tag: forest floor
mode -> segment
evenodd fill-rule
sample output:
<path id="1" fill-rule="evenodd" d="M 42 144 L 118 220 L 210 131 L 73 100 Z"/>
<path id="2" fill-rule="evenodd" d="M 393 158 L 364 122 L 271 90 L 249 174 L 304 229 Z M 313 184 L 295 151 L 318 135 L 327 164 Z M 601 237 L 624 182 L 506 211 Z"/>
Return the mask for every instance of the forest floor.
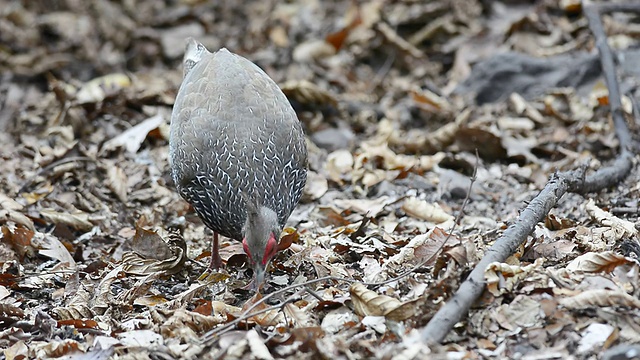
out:
<path id="1" fill-rule="evenodd" d="M 639 223 L 640 175 L 636 166 L 620 183 L 591 194 L 566 193 L 507 260 L 486 268 L 486 290 L 438 344 L 424 342 L 421 334 L 438 309 L 449 300 L 490 247 L 517 218 L 554 173 L 584 167 L 590 173 L 611 163 L 620 152 L 594 37 L 579 1 L 381 0 L 216 1 L 0 0 L 0 350 L 0 359 L 49 358 L 82 359 L 447 359 L 508 358 L 531 359 L 605 358 L 640 341 Z M 223 271 L 205 279 L 198 279 L 208 261 L 211 233 L 174 189 L 167 158 L 171 108 L 182 79 L 182 60 L 187 38 L 192 36 L 213 52 L 222 46 L 255 62 L 281 86 L 303 123 L 309 150 L 309 175 L 303 198 L 285 230 L 288 247 L 276 255 L 260 295 L 245 288 L 252 276 L 241 244 L 222 238 Z M 640 122 L 631 109 L 639 96 L 640 20 L 638 13 L 615 12 L 601 17 L 615 58 L 624 114 L 635 139 Z"/>

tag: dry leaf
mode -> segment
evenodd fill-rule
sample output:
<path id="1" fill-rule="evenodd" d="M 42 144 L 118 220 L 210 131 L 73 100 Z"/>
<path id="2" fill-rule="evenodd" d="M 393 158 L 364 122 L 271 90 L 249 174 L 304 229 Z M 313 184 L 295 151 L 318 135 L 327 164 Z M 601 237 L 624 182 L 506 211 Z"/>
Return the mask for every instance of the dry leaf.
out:
<path id="1" fill-rule="evenodd" d="M 293 58 L 295 62 L 302 63 L 306 63 L 315 61 L 335 55 L 337 52 L 336 48 L 327 42 L 319 39 L 316 39 L 301 43 L 294 49 L 293 54 Z"/>
<path id="2" fill-rule="evenodd" d="M 339 207 L 344 210 L 351 210 L 366 216 L 375 218 L 382 212 L 387 205 L 394 203 L 397 199 L 387 196 L 383 196 L 376 199 L 338 199 L 334 200 L 335 205 Z"/>
<path id="3" fill-rule="evenodd" d="M 577 310 L 590 308 L 618 306 L 639 309 L 640 307 L 640 300 L 626 293 L 619 290 L 613 290 L 595 289 L 593 290 L 588 290 L 571 297 L 560 299 L 559 303 L 568 309 Z"/>
<path id="4" fill-rule="evenodd" d="M 327 192 L 329 188 L 328 183 L 326 177 L 313 171 L 309 170 L 307 176 L 307 181 L 305 187 L 303 191 L 304 196 L 310 201 L 316 200 L 320 198 Z"/>
<path id="5" fill-rule="evenodd" d="M 170 232 L 166 241 L 160 237 L 157 233 L 144 229 L 136 223 L 136 234 L 132 242 L 132 247 L 135 252 L 128 252 L 123 254 L 122 265 L 124 271 L 131 274 L 142 275 L 146 275 L 158 272 L 162 272 L 167 275 L 174 274 L 182 270 L 187 257 L 187 245 L 182 236 L 177 232 Z"/>
<path id="6" fill-rule="evenodd" d="M 106 183 L 109 188 L 118 198 L 121 202 L 126 203 L 127 201 L 127 191 L 128 193 L 127 177 L 125 173 L 121 168 L 116 165 L 112 163 L 108 163 L 106 167 L 107 167 L 107 176 Z"/>
<path id="7" fill-rule="evenodd" d="M 75 353 L 80 352 L 81 348 L 80 344 L 76 341 L 71 339 L 61 340 L 57 340 L 51 339 L 50 341 L 43 343 L 38 343 L 33 345 L 30 350 L 35 354 L 35 358 L 41 359 L 60 358 L 64 356 L 69 356 Z"/>
<path id="8" fill-rule="evenodd" d="M 0 212 L 0 223 L 11 221 L 19 225 L 23 226 L 31 231 L 35 231 L 35 227 L 32 220 L 22 213 L 14 210 L 10 210 L 2 209 Z"/>
<path id="9" fill-rule="evenodd" d="M 210 330 L 215 326 L 224 323 L 227 319 L 227 313 L 224 311 L 216 312 L 212 315 L 205 315 L 184 309 L 177 309 L 160 326 L 160 333 L 167 338 L 178 338 L 188 340 L 183 335 L 186 329 L 192 330 L 187 334 L 194 336 L 199 336 Z"/>
<path id="10" fill-rule="evenodd" d="M 353 156 L 350 151 L 346 150 L 337 150 L 328 155 L 325 165 L 325 171 L 328 173 L 329 179 L 339 184 L 343 184 L 342 183 L 343 176 L 353 170 L 354 160 Z"/>
<path id="11" fill-rule="evenodd" d="M 402 207 L 403 211 L 408 215 L 419 219 L 435 223 L 436 224 L 440 224 L 444 222 L 453 220 L 454 216 L 446 213 L 437 203 L 431 204 L 425 200 L 421 200 L 416 197 L 411 197 L 404 200 Z"/>
<path id="12" fill-rule="evenodd" d="M 12 249 L 17 253 L 19 258 L 23 258 L 26 256 L 31 257 L 35 254 L 35 250 L 31 242 L 31 241 L 35 234 L 35 231 L 21 226 L 5 226 L 0 227 L 2 235 L 2 242 L 11 246 Z"/>
<path id="13" fill-rule="evenodd" d="M 516 284 L 520 281 L 524 279 L 537 269 L 541 267 L 544 262 L 544 259 L 536 259 L 535 263 L 525 266 L 510 265 L 503 263 L 496 263 L 496 262 L 489 264 L 485 270 L 485 277 L 488 291 L 495 296 L 499 296 L 505 293 L 512 291 Z"/>
<path id="14" fill-rule="evenodd" d="M 57 260 L 61 263 L 66 265 L 70 269 L 76 269 L 76 263 L 69 251 L 56 237 L 50 234 L 45 234 L 37 232 L 32 239 L 33 246 L 39 249 L 39 253 L 43 255 Z"/>
<path id="15" fill-rule="evenodd" d="M 131 80 L 127 75 L 115 73 L 117 74 L 111 74 L 96 78 L 84 84 L 75 96 L 76 100 L 76 103 L 80 104 L 95 103 L 103 101 L 106 97 L 110 96 L 118 92 L 122 89 L 131 86 Z"/>
<path id="16" fill-rule="evenodd" d="M 89 220 L 89 214 L 81 211 L 76 211 L 73 213 L 61 213 L 51 209 L 41 209 L 40 212 L 41 216 L 47 221 L 56 224 L 64 224 L 78 230 L 83 231 L 89 231 L 93 228 L 93 224 Z"/>
<path id="17" fill-rule="evenodd" d="M 637 235 L 639 231 L 635 228 L 635 224 L 629 221 L 621 219 L 608 212 L 601 209 L 595 205 L 595 201 L 593 199 L 589 199 L 586 203 L 585 208 L 591 217 L 601 224 L 610 227 L 612 231 L 607 233 L 609 236 L 607 240 L 612 241 L 617 241 L 629 237 L 633 237 Z"/>
<path id="18" fill-rule="evenodd" d="M 426 89 L 422 89 L 415 87 L 409 93 L 413 101 L 422 107 L 431 110 L 446 113 L 450 112 L 452 107 L 446 98 L 440 96 Z"/>
<path id="19" fill-rule="evenodd" d="M 575 272 L 586 272 L 590 273 L 601 272 L 612 272 L 616 267 L 635 262 L 631 259 L 623 256 L 612 251 L 607 251 L 600 253 L 590 252 L 577 257 L 567 265 L 566 269 Z"/>
<path id="20" fill-rule="evenodd" d="M 290 100 L 294 100 L 302 104 L 319 106 L 317 105 L 330 105 L 337 108 L 337 100 L 331 93 L 306 80 L 300 80 L 298 81 L 288 81 L 280 86 L 283 92 Z"/>
<path id="21" fill-rule="evenodd" d="M 360 283 L 354 283 L 349 287 L 355 312 L 361 316 L 383 316 L 389 320 L 398 321 L 405 320 L 413 316 L 416 310 L 416 300 L 404 303 L 394 298 L 385 295 L 381 295 L 373 291 L 367 289 L 366 286 Z"/>
<path id="22" fill-rule="evenodd" d="M 128 129 L 116 137 L 109 140 L 104 143 L 100 151 L 100 153 L 111 151 L 119 147 L 124 147 L 127 152 L 132 153 L 136 153 L 150 132 L 158 128 L 165 121 L 161 115 L 155 115 Z"/>

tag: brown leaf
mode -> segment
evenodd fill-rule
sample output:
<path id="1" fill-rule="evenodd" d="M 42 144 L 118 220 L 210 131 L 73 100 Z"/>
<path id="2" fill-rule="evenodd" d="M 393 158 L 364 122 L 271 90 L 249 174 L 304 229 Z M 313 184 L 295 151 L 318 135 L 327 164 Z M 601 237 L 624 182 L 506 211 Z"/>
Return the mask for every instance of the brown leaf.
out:
<path id="1" fill-rule="evenodd" d="M 496 262 L 489 264 L 485 270 L 485 277 L 487 285 L 487 289 L 492 295 L 497 296 L 512 291 L 518 282 L 526 278 L 531 273 L 542 266 L 544 259 L 538 259 L 532 264 L 524 266 L 512 265 L 504 263 L 498 263 Z"/>
<path id="2" fill-rule="evenodd" d="M 337 100 L 334 95 L 328 91 L 321 88 L 317 85 L 306 80 L 300 80 L 298 81 L 288 81 L 280 86 L 283 92 L 290 100 L 294 100 L 302 104 L 319 106 L 320 105 L 329 105 L 337 108 Z"/>
<path id="3" fill-rule="evenodd" d="M 284 235 L 281 238 L 278 244 L 278 248 L 277 251 L 281 251 L 286 249 L 290 247 L 292 243 L 297 242 L 299 241 L 300 235 L 297 231 L 297 230 L 293 228 L 288 227 L 283 230 Z"/>
<path id="4" fill-rule="evenodd" d="M 570 228 L 575 226 L 575 222 L 569 219 L 564 218 L 560 218 L 553 214 L 548 214 L 545 218 L 545 225 L 548 229 L 556 231 L 559 230 Z"/>
<path id="5" fill-rule="evenodd" d="M 59 239 L 51 234 L 36 233 L 32 241 L 35 247 L 39 249 L 40 254 L 59 261 L 60 263 L 65 264 L 72 269 L 76 267 L 76 263 L 69 251 Z"/>
<path id="6" fill-rule="evenodd" d="M 106 183 L 109 188 L 117 197 L 122 203 L 127 203 L 127 195 L 128 189 L 127 180 L 127 176 L 121 168 L 114 164 L 112 163 L 107 165 L 107 176 Z"/>
<path id="7" fill-rule="evenodd" d="M 226 319 L 226 316 L 219 313 L 213 315 L 204 315 L 184 309 L 177 309 L 160 327 L 160 333 L 167 337 L 175 337 L 182 332 L 182 329 L 186 327 L 192 330 L 194 334 L 201 334 L 211 329 L 216 325 L 223 323 Z"/>
<path id="8" fill-rule="evenodd" d="M 77 329 L 96 329 L 98 328 L 98 324 L 96 321 L 88 319 L 89 320 L 77 319 L 69 319 L 67 320 L 59 320 L 57 323 L 58 327 L 63 326 L 71 326 L 76 328 Z"/>
<path id="9" fill-rule="evenodd" d="M 5 303 L 0 303 L 0 316 L 4 318 L 17 318 L 22 319 L 26 316 L 25 315 L 24 311 L 18 307 L 11 304 Z"/>
<path id="10" fill-rule="evenodd" d="M 384 210 L 387 205 L 394 203 L 398 199 L 387 196 L 382 196 L 375 199 L 338 199 L 334 200 L 335 205 L 345 210 L 351 210 L 366 216 L 374 218 L 378 216 Z"/>
<path id="11" fill-rule="evenodd" d="M 128 273 L 139 275 L 147 275 L 152 273 L 161 271 L 168 275 L 174 274 L 182 270 L 187 257 L 187 246 L 183 237 L 176 231 L 172 231 L 168 233 L 167 239 L 163 239 L 157 232 L 145 229 L 140 225 L 143 220 L 142 216 L 136 223 L 136 233 L 131 243 L 133 252 L 127 252 L 123 254 L 122 262 L 123 270 Z"/>
<path id="12" fill-rule="evenodd" d="M 279 308 L 275 308 L 268 310 L 269 306 L 263 302 L 263 303 L 252 309 L 252 313 L 260 311 L 265 309 L 266 312 L 252 316 L 246 322 L 252 322 L 263 326 L 270 326 L 278 324 L 283 322 L 284 318 L 282 313 Z M 244 312 L 251 307 L 263 297 L 258 291 L 253 297 L 244 304 L 243 303 L 242 312 Z"/>
<path id="13" fill-rule="evenodd" d="M 43 209 L 39 211 L 43 218 L 48 221 L 55 224 L 64 224 L 78 230 L 87 232 L 93 228 L 93 224 L 89 220 L 89 215 L 86 213 L 78 210 L 73 213 L 63 213 L 50 209 Z"/>
<path id="14" fill-rule="evenodd" d="M 631 259 L 623 256 L 612 251 L 607 251 L 600 253 L 590 252 L 579 256 L 568 264 L 566 268 L 570 271 L 579 272 L 595 273 L 598 272 L 612 272 L 616 267 L 635 262 Z"/>
<path id="15" fill-rule="evenodd" d="M 361 316 L 385 316 L 388 320 L 401 321 L 407 319 L 413 316 L 416 310 L 416 305 L 414 301 L 404 303 L 394 298 L 385 295 L 381 295 L 373 291 L 367 289 L 366 286 L 360 283 L 354 283 L 349 288 L 356 313 Z"/>
<path id="16" fill-rule="evenodd" d="M 35 251 L 31 243 L 31 239 L 34 237 L 35 233 L 31 230 L 21 226 L 18 226 L 14 228 L 5 225 L 0 228 L 2 232 L 2 241 L 10 246 L 18 255 L 21 260 L 25 255 L 32 257 Z"/>
<path id="17" fill-rule="evenodd" d="M 565 307 L 570 309 L 577 310 L 590 308 L 618 306 L 640 309 L 640 300 L 620 290 L 613 290 L 595 289 L 593 290 L 588 290 L 571 297 L 561 299 L 559 303 Z"/>
<path id="18" fill-rule="evenodd" d="M 456 143 L 462 151 L 474 152 L 478 150 L 479 154 L 482 158 L 490 161 L 501 160 L 507 158 L 507 150 L 503 146 L 500 137 L 486 130 L 475 128 L 470 128 L 460 128 L 456 135 Z"/>
<path id="19" fill-rule="evenodd" d="M 445 112 L 445 113 L 449 112 L 452 107 L 446 98 L 440 96 L 426 89 L 421 89 L 416 87 L 409 92 L 413 101 L 422 107 L 432 111 Z"/>
<path id="20" fill-rule="evenodd" d="M 84 84 L 80 89 L 76 95 L 76 102 L 79 104 L 95 103 L 103 101 L 106 97 L 114 95 L 124 88 L 131 86 L 131 80 L 126 74 L 115 73 L 96 78 Z"/>

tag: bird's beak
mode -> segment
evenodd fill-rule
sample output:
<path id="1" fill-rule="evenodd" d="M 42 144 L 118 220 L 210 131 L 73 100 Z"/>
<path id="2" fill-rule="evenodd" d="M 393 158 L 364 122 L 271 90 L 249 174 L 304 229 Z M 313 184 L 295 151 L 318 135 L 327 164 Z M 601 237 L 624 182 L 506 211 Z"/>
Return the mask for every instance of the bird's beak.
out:
<path id="1" fill-rule="evenodd" d="M 266 267 L 261 264 L 257 263 L 254 268 L 254 287 L 257 291 L 262 286 L 265 279 Z"/>

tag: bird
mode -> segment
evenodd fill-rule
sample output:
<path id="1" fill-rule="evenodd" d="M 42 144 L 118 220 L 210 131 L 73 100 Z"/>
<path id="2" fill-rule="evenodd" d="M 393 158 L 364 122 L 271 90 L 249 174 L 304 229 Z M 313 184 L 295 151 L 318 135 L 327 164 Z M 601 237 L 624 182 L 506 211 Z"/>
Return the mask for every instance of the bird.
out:
<path id="1" fill-rule="evenodd" d="M 301 197 L 307 179 L 307 147 L 302 125 L 287 98 L 275 82 L 259 67 L 249 60 L 224 48 L 211 52 L 194 38 L 188 38 L 183 62 L 183 79 L 174 103 L 170 122 L 169 160 L 172 177 L 178 192 L 193 208 L 205 225 L 213 231 L 210 263 L 205 274 L 222 266 L 219 250 L 219 235 L 241 242 L 253 269 L 254 283 L 260 286 L 264 281 L 268 265 L 277 252 L 281 232 Z"/>

